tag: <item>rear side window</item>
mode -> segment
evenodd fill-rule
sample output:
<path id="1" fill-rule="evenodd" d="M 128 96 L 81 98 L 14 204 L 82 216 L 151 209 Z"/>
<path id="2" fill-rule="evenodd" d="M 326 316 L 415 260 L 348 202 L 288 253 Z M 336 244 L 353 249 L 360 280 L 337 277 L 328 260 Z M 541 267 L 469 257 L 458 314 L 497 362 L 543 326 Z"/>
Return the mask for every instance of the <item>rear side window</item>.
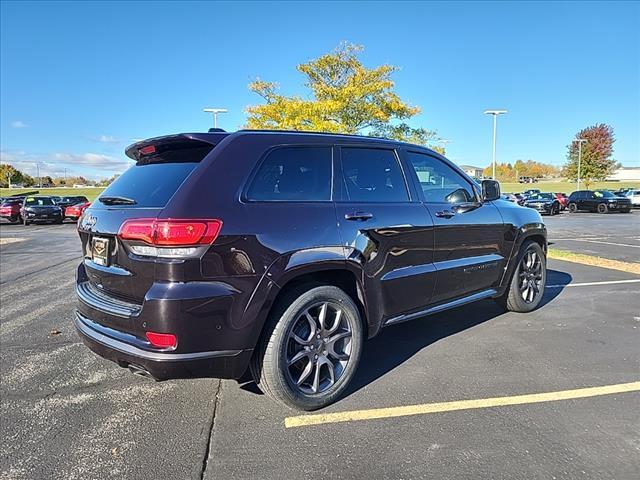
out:
<path id="1" fill-rule="evenodd" d="M 261 164 L 249 187 L 246 197 L 251 201 L 329 201 L 331 197 L 332 165 L 331 147 L 282 147 L 271 151 Z"/>
<path id="2" fill-rule="evenodd" d="M 140 207 L 164 207 L 182 183 L 198 164 L 194 163 L 151 163 L 144 165 L 134 165 L 127 170 L 119 177 L 102 193 L 100 197 L 120 197 L 132 200 L 136 203 L 131 206 Z"/>
<path id="3" fill-rule="evenodd" d="M 345 200 L 359 202 L 408 202 L 409 198 L 403 174 L 394 151 L 393 150 L 343 147 L 341 151 L 342 166 L 346 196 Z"/>

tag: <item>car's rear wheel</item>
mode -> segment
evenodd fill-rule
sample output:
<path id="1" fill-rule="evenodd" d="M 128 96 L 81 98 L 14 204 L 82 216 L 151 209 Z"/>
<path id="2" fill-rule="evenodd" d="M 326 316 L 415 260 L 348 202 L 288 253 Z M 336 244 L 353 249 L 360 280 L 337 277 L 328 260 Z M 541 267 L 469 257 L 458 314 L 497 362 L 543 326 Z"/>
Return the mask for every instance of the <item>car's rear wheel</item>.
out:
<path id="1" fill-rule="evenodd" d="M 570 213 L 576 213 L 577 211 L 577 204 L 575 203 L 569 203 L 568 208 Z"/>
<path id="2" fill-rule="evenodd" d="M 520 249 L 515 270 L 512 276 L 510 284 L 507 290 L 498 300 L 505 308 L 511 311 L 524 313 L 529 312 L 537 308 L 541 301 L 543 296 L 546 283 L 546 256 L 542 248 L 537 242 L 529 241 L 524 244 Z"/>
<path id="3" fill-rule="evenodd" d="M 608 208 L 606 204 L 602 203 L 599 203 L 597 207 L 597 212 L 601 214 L 604 214 L 608 212 Z"/>
<path id="4" fill-rule="evenodd" d="M 250 367 L 254 380 L 267 395 L 288 406 L 304 410 L 314 410 L 328 405 L 336 401 L 348 386 L 354 375 L 360 358 L 364 336 L 358 308 L 350 297 L 342 290 L 333 286 L 319 286 L 293 290 L 276 305 L 252 359 Z"/>

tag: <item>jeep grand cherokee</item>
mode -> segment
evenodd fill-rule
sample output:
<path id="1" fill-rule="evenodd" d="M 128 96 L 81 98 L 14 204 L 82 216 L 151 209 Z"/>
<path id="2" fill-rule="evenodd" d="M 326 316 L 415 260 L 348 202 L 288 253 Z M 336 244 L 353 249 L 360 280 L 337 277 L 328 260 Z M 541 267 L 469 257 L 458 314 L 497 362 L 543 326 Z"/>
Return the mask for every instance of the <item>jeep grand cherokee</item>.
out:
<path id="1" fill-rule="evenodd" d="M 133 144 L 125 151 L 136 163 L 114 181 L 82 215 L 78 228 L 85 256 L 77 271 L 78 306 L 75 324 L 84 342 L 96 353 L 134 371 L 160 379 L 202 375 L 239 379 L 248 368 L 259 387 L 270 396 L 294 408 L 310 410 L 326 406 L 341 396 L 356 372 L 365 339 L 375 336 L 382 328 L 482 299 L 493 298 L 512 311 L 529 312 L 540 304 L 546 280 L 546 230 L 538 212 L 501 199 L 498 183 L 488 180 L 479 185 L 444 157 L 424 147 L 367 137 L 276 131 L 241 131 L 181 134 L 155 138 Z"/>

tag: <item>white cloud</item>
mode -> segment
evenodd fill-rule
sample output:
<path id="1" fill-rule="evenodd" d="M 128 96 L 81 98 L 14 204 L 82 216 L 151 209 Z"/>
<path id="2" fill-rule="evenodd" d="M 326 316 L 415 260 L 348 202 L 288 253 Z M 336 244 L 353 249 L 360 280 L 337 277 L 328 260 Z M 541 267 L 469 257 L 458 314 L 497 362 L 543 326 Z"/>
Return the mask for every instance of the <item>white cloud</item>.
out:
<path id="1" fill-rule="evenodd" d="M 16 128 L 25 128 L 28 126 L 24 122 L 20 120 L 16 120 L 16 121 L 11 122 L 11 127 Z"/>
<path id="2" fill-rule="evenodd" d="M 116 144 L 120 143 L 120 140 L 110 135 L 102 135 L 96 139 L 102 143 L 112 144 Z"/>
<path id="3" fill-rule="evenodd" d="M 77 153 L 61 152 L 50 154 L 38 154 L 17 150 L 1 150 L 0 155 L 0 161 L 11 164 L 20 170 L 32 176 L 36 175 L 39 167 L 40 175 L 62 176 L 65 172 L 69 175 L 82 175 L 88 178 L 96 179 L 109 177 L 115 173 L 121 173 L 134 163 L 125 159 L 97 153 Z"/>

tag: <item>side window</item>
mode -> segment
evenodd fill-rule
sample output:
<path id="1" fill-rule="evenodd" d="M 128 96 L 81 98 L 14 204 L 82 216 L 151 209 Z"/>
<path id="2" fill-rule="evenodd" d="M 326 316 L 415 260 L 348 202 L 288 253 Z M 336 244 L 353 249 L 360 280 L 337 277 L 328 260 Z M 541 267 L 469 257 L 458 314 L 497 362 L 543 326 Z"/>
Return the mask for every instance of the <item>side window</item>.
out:
<path id="1" fill-rule="evenodd" d="M 472 187 L 468 181 L 445 163 L 429 155 L 415 152 L 407 152 L 407 157 L 410 163 L 414 168 L 421 187 L 424 194 L 425 202 L 432 203 L 460 203 L 476 201 L 476 196 Z"/>
<path id="2" fill-rule="evenodd" d="M 332 165 L 331 147 L 282 147 L 271 151 L 261 164 L 247 192 L 247 199 L 257 201 L 329 201 L 331 197 Z"/>
<path id="3" fill-rule="evenodd" d="M 393 150 L 363 148 L 343 147 L 341 151 L 342 165 L 346 195 L 346 200 L 360 202 L 408 202 L 409 198 L 404 178 L 397 157 Z"/>

